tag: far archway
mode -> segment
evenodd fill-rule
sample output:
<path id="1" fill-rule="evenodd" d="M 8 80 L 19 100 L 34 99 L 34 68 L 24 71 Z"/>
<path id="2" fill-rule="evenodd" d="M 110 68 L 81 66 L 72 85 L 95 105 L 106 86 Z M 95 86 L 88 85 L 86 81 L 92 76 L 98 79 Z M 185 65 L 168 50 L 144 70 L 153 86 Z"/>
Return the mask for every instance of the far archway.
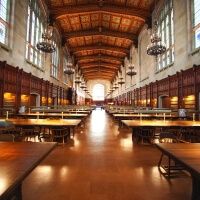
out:
<path id="1" fill-rule="evenodd" d="M 92 96 L 93 98 L 93 102 L 97 102 L 102 103 L 104 102 L 105 97 L 104 93 L 105 89 L 103 84 L 95 84 L 93 87 L 93 92 Z"/>

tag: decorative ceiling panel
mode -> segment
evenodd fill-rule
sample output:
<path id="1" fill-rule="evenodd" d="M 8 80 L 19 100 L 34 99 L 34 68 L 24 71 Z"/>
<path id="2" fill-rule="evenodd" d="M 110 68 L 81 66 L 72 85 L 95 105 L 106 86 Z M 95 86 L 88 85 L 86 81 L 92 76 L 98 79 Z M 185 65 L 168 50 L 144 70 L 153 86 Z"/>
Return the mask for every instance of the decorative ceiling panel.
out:
<path id="1" fill-rule="evenodd" d="M 141 30 L 145 22 L 144 19 L 137 17 L 125 15 L 108 13 L 104 12 L 94 12 L 96 13 L 92 13 L 73 15 L 64 15 L 57 17 L 57 21 L 61 28 L 66 32 L 75 31 L 79 31 L 90 30 L 91 28 L 95 28 L 99 29 L 99 28 L 112 30 L 113 31 L 119 31 L 128 33 L 132 33 L 133 28 L 134 28 L 134 32 L 137 33 Z"/>
<path id="2" fill-rule="evenodd" d="M 91 36 L 83 37 L 71 38 L 67 41 L 69 46 L 69 47 L 73 47 L 89 45 L 94 44 L 100 43 L 107 44 L 113 46 L 123 47 L 126 48 L 130 48 L 132 44 L 132 41 L 122 38 L 117 38 L 109 36 L 104 36 L 98 35 L 100 36 Z"/>
<path id="3" fill-rule="evenodd" d="M 119 52 L 115 51 L 103 50 L 99 49 L 101 50 L 91 50 L 83 51 L 75 52 L 74 55 L 80 57 L 80 56 L 84 56 L 88 55 L 86 56 L 101 54 L 109 55 L 118 57 L 123 58 L 127 55 L 124 53 Z"/>
<path id="4" fill-rule="evenodd" d="M 51 22 L 56 24 L 62 35 L 63 46 L 67 46 L 70 52 L 73 54 L 75 63 L 77 63 L 83 68 L 89 64 L 95 67 L 99 62 L 104 65 L 105 69 L 115 68 L 114 69 L 119 71 L 120 66 L 124 64 L 123 60 L 128 56 L 131 46 L 134 45 L 137 47 L 138 39 L 139 34 L 145 24 L 151 25 L 151 14 L 156 0 L 44 0 L 49 8 Z M 104 79 L 106 75 L 99 73 L 98 77 Z M 113 82 L 113 77 L 108 79 Z M 89 80 L 91 76 L 87 76 Z"/>

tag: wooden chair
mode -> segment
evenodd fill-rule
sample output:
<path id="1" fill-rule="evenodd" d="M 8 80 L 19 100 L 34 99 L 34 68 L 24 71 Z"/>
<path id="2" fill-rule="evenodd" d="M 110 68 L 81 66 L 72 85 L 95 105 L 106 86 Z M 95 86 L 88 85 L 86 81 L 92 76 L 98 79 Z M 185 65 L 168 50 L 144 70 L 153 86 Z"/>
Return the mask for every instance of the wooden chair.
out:
<path id="1" fill-rule="evenodd" d="M 35 141 L 36 141 L 36 137 L 40 136 L 39 135 L 39 129 L 36 127 L 32 125 L 23 125 L 21 131 L 20 137 L 24 139 L 24 141 L 30 141 L 32 140 L 29 140 L 33 138 L 34 140 Z"/>
<path id="2" fill-rule="evenodd" d="M 137 143 L 142 145 L 146 144 L 150 144 L 151 146 L 153 143 L 154 138 L 155 140 L 155 127 L 149 126 L 144 127 L 140 128 L 140 130 L 137 135 Z"/>
<path id="3" fill-rule="evenodd" d="M 15 136 L 12 134 L 0 134 L 0 141 L 7 142 L 15 142 Z"/>
<path id="4" fill-rule="evenodd" d="M 168 160 L 167 164 L 163 164 L 163 161 L 164 153 L 162 153 L 159 161 L 158 166 L 159 169 L 163 175 L 167 175 L 169 179 L 173 171 L 176 172 L 181 170 L 185 170 L 183 169 L 185 168 L 175 162 L 172 163 L 172 158 L 168 156 L 167 155 L 167 160 Z M 173 133 L 169 132 L 160 132 L 160 136 L 159 141 L 161 143 L 189 143 L 185 141 L 177 138 Z M 160 169 L 162 169 L 166 172 L 164 172 Z"/>
<path id="5" fill-rule="evenodd" d="M 51 129 L 52 135 L 52 141 L 58 142 L 59 144 L 60 140 L 59 139 L 63 140 L 62 141 L 62 143 L 63 145 L 69 136 L 69 133 L 68 128 L 62 128 L 56 127 L 58 128 L 53 128 Z"/>
<path id="6" fill-rule="evenodd" d="M 14 128 L 7 130 L 5 130 L 1 133 L 4 135 L 13 135 L 14 137 L 14 141 L 17 142 L 15 141 L 19 142 L 20 140 L 21 127 L 14 127 Z"/>

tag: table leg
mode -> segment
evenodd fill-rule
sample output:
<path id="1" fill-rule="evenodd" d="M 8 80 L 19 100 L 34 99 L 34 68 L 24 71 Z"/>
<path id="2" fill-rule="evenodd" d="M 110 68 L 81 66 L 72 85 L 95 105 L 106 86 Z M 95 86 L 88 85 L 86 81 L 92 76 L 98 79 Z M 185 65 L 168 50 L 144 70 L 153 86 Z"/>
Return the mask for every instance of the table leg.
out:
<path id="1" fill-rule="evenodd" d="M 7 196 L 2 198 L 3 199 L 11 199 L 22 200 L 22 184 L 20 184 L 12 191 L 11 191 L 9 195 L 5 195 Z"/>
<path id="2" fill-rule="evenodd" d="M 192 175 L 192 200 L 200 200 L 200 179 L 198 179 Z"/>

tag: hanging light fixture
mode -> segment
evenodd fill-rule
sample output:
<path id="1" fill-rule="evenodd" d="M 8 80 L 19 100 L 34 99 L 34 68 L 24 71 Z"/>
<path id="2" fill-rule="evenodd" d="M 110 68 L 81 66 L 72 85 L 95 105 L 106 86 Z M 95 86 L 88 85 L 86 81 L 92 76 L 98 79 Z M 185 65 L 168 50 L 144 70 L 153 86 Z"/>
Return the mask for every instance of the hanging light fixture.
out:
<path id="1" fill-rule="evenodd" d="M 68 59 L 66 68 L 64 70 L 64 74 L 65 74 L 69 75 L 74 74 L 73 64 L 72 63 L 71 58 L 72 57 L 68 56 Z"/>
<path id="2" fill-rule="evenodd" d="M 130 57 L 130 62 L 128 66 L 129 69 L 126 71 L 126 75 L 131 76 L 131 78 L 132 80 L 132 76 L 133 76 L 137 74 L 136 70 L 134 70 L 134 64 L 132 62 L 132 57 Z"/>
<path id="3" fill-rule="evenodd" d="M 165 52 L 166 50 L 166 44 L 161 41 L 161 36 L 157 31 L 158 26 L 158 22 L 156 20 L 154 23 L 154 33 L 151 37 L 151 45 L 150 43 L 147 47 L 147 54 L 150 55 L 155 56 L 156 58 L 157 61 L 157 56 Z"/>
<path id="4" fill-rule="evenodd" d="M 115 83 L 113 87 L 114 89 L 118 89 L 119 87 L 117 83 Z"/>
<path id="5" fill-rule="evenodd" d="M 119 87 L 117 81 L 116 79 L 113 85 L 113 88 L 116 89 L 120 88 Z"/>
<path id="6" fill-rule="evenodd" d="M 81 76 L 77 75 L 75 81 L 74 80 L 75 84 L 80 84 L 81 82 L 80 77 Z"/>
<path id="7" fill-rule="evenodd" d="M 39 40 L 36 45 L 37 49 L 45 53 L 53 53 L 56 49 L 56 44 L 53 40 L 52 35 L 53 37 L 53 26 L 50 26 L 49 24 L 49 20 L 48 20 L 44 22 L 43 23 L 44 32 L 42 34 L 42 38 L 40 39 Z"/>
<path id="8" fill-rule="evenodd" d="M 85 83 L 83 82 L 82 81 L 80 88 L 85 89 L 86 87 Z"/>
<path id="9" fill-rule="evenodd" d="M 123 83 L 124 85 L 125 81 L 123 79 L 122 75 L 117 79 L 119 79 L 118 84 L 120 84 L 122 86 Z"/>

